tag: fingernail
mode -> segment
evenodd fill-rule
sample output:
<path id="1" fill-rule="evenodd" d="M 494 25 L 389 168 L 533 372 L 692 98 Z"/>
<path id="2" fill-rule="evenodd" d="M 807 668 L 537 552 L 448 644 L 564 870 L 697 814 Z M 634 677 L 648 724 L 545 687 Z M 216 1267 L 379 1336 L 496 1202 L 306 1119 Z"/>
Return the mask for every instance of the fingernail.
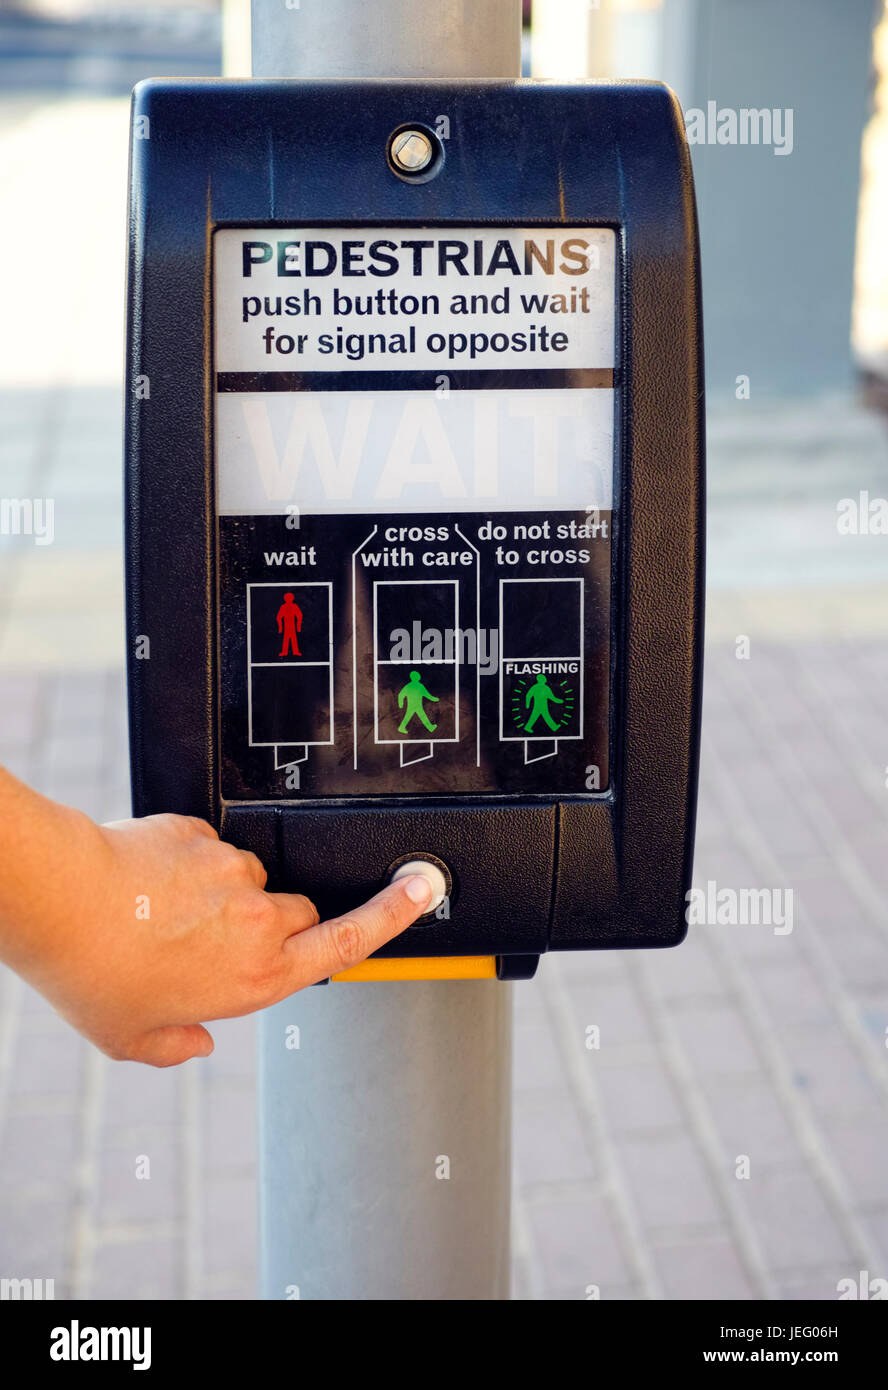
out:
<path id="1" fill-rule="evenodd" d="M 405 884 L 405 892 L 409 899 L 417 905 L 428 903 L 431 897 L 432 889 L 428 879 L 422 875 L 416 875 L 409 878 Z"/>

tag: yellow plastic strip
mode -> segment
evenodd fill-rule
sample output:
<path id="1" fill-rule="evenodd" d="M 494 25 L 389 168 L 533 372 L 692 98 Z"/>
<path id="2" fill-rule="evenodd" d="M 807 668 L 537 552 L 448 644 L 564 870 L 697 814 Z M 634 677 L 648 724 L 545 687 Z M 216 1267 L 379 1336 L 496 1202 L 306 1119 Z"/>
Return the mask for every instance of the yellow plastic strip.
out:
<path id="1" fill-rule="evenodd" d="M 369 959 L 357 966 L 331 976 L 333 982 L 410 981 L 496 978 L 496 956 L 464 956 L 462 957 Z"/>

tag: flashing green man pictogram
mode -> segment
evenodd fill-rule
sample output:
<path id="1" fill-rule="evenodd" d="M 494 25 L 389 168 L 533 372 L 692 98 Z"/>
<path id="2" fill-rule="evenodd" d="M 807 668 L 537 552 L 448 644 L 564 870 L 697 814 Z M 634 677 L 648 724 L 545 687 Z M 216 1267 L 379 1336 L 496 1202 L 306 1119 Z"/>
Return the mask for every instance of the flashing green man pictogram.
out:
<path id="1" fill-rule="evenodd" d="M 411 671 L 409 681 L 400 691 L 397 698 L 398 708 L 405 711 L 397 730 L 404 734 L 415 715 L 429 732 L 434 732 L 438 726 L 431 722 L 423 707 L 426 699 L 437 703 L 440 699 L 428 692 L 421 681 L 419 671 Z"/>
<path id="2" fill-rule="evenodd" d="M 523 727 L 526 732 L 531 732 L 538 719 L 542 717 L 544 721 L 554 733 L 559 729 L 561 721 L 557 721 L 553 718 L 549 708 L 551 703 L 562 705 L 566 702 L 557 696 L 549 686 L 545 675 L 541 673 L 537 677 L 535 683 L 528 688 L 524 703 L 526 709 L 531 709 L 531 715 Z"/>

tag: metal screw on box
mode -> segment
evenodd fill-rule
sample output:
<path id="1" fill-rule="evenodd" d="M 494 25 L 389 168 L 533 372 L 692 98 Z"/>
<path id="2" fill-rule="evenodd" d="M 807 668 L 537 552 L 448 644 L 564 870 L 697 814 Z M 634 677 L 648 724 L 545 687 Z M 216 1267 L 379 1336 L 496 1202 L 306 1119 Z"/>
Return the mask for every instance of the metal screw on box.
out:
<path id="1" fill-rule="evenodd" d="M 261 1293 L 270 1299 L 503 1299 L 509 1296 L 511 984 L 490 980 L 342 984 L 304 991 L 263 1014 L 259 1028 Z M 433 79 L 512 81 L 520 75 L 521 0 L 382 0 L 371 6 L 356 0 L 331 0 L 290 9 L 279 0 L 252 0 L 252 60 L 254 77 Z M 398 151 L 414 174 L 434 156 L 431 141 L 423 165 L 420 132 L 407 130 Z M 300 1049 L 286 1047 L 287 1026 L 299 1026 Z"/>
<path id="2" fill-rule="evenodd" d="M 390 152 L 393 163 L 403 172 L 415 174 L 427 168 L 434 156 L 434 149 L 431 139 L 422 130 L 407 130 L 398 133 L 391 142 Z"/>

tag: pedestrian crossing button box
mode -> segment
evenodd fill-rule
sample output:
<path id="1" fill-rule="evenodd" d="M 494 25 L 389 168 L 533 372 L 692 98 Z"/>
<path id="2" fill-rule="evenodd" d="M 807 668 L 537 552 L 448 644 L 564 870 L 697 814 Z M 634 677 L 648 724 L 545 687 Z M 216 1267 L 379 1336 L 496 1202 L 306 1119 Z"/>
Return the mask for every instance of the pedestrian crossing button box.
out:
<path id="1" fill-rule="evenodd" d="M 272 887 L 308 893 L 324 916 L 355 907 L 412 859 L 442 865 L 448 887 L 421 924 L 378 953 L 381 971 L 399 959 L 482 961 L 504 978 L 528 975 L 546 950 L 675 945 L 683 936 L 692 857 L 699 739 L 703 528 L 703 383 L 696 213 L 688 149 L 678 102 L 662 85 L 174 81 L 140 83 L 132 111 L 126 455 L 128 679 L 135 811 L 201 815 L 264 861 Z"/>

